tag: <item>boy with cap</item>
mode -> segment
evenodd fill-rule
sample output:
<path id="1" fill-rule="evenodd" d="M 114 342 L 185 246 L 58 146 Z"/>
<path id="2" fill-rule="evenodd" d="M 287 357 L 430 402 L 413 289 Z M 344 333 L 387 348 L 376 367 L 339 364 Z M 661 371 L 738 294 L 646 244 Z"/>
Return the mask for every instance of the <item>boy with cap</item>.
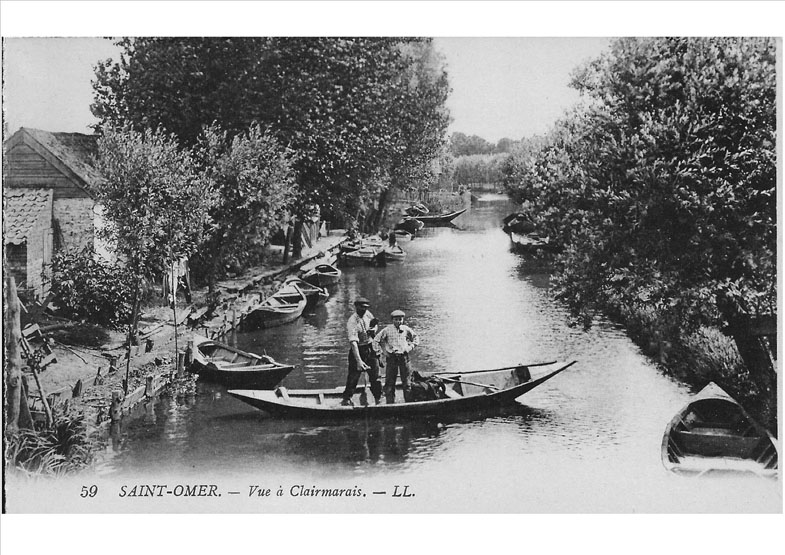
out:
<path id="1" fill-rule="evenodd" d="M 395 384 L 399 371 L 401 378 L 405 401 L 409 401 L 411 388 L 410 379 L 409 353 L 419 342 L 419 337 L 411 328 L 403 324 L 405 313 L 400 310 L 396 310 L 391 313 L 393 323 L 384 328 L 373 340 L 387 356 L 385 385 L 384 390 L 387 403 L 392 405 L 395 401 Z"/>
<path id="2" fill-rule="evenodd" d="M 350 344 L 350 350 L 348 360 L 348 375 L 341 405 L 346 406 L 353 406 L 352 397 L 357 386 L 360 376 L 363 371 L 368 373 L 371 391 L 378 405 L 381 400 L 382 389 L 379 377 L 379 371 L 378 360 L 372 344 L 374 330 L 371 321 L 374 317 L 368 309 L 370 302 L 362 296 L 354 301 L 355 311 L 347 321 L 347 334 Z"/>

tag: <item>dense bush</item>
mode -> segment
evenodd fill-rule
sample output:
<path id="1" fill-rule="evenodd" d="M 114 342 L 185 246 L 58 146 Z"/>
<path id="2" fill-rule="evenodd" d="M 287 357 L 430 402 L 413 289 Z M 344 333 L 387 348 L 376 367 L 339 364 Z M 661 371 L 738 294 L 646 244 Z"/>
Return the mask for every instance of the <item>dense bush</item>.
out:
<path id="1" fill-rule="evenodd" d="M 56 295 L 55 302 L 61 315 L 71 319 L 83 321 L 118 329 L 129 321 L 132 301 L 132 290 L 130 278 L 119 263 L 110 263 L 96 257 L 92 249 L 88 248 L 81 251 L 71 250 L 61 251 L 54 256 L 52 261 L 51 290 Z"/>

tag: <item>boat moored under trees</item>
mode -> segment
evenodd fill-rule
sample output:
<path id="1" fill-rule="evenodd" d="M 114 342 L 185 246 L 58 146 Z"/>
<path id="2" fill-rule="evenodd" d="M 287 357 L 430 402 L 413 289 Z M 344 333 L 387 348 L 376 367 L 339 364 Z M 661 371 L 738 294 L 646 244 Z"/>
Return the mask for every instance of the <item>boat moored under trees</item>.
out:
<path id="1" fill-rule="evenodd" d="M 667 469 L 676 472 L 692 474 L 700 474 L 712 471 L 750 472 L 765 476 L 776 476 L 778 471 L 778 454 L 774 438 L 742 408 L 740 404 L 713 381 L 702 390 L 676 414 L 666 427 L 661 448 L 662 461 Z"/>
<path id="2" fill-rule="evenodd" d="M 341 406 L 343 387 L 332 389 L 290 390 L 280 387 L 273 391 L 229 390 L 229 394 L 242 401 L 274 416 L 297 418 L 353 418 L 422 415 L 427 414 L 435 415 L 460 411 L 498 407 L 514 403 L 516 399 L 573 365 L 575 361 L 565 364 L 553 362 L 527 365 L 520 365 L 499 369 L 463 372 L 447 372 L 435 374 L 445 386 L 443 398 L 428 400 L 404 402 L 401 384 L 397 385 L 396 404 L 360 404 L 353 406 Z M 537 371 L 535 375 L 529 370 L 536 367 Z M 373 398 L 361 393 L 361 397 Z"/>

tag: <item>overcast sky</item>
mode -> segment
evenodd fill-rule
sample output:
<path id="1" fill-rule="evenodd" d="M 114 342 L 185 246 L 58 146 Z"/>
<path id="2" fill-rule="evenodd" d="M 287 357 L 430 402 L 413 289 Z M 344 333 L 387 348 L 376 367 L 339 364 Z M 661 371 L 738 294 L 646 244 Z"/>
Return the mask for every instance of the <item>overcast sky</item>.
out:
<path id="1" fill-rule="evenodd" d="M 494 142 L 503 137 L 516 139 L 546 130 L 578 96 L 568 85 L 570 72 L 581 62 L 599 54 L 609 43 L 608 39 L 532 38 L 437 38 L 436 46 L 446 57 L 452 92 L 447 104 L 454 119 L 450 130 L 477 135 Z M 99 59 L 117 58 L 119 51 L 110 40 L 97 38 L 9 38 L 4 41 L 4 67 L 5 71 L 4 112 L 10 133 L 23 126 L 55 131 L 89 132 L 88 126 L 96 121 L 88 109 L 92 99 L 93 67 Z"/>
<path id="2" fill-rule="evenodd" d="M 571 71 L 581 63 L 600 54 L 611 41 L 603 37 L 650 35 L 740 35 L 783 36 L 783 3 L 767 2 L 397 2 L 104 2 L 98 11 L 92 2 L 3 2 L 3 16 L 0 26 L 4 39 L 3 66 L 3 119 L 11 133 L 23 125 L 54 131 L 88 132 L 94 120 L 91 114 L 93 65 L 100 59 L 118 55 L 110 40 L 92 38 L 6 38 L 11 37 L 64 37 L 201 35 L 218 36 L 348 36 L 425 36 L 461 38 L 436 38 L 437 48 L 445 54 L 453 92 L 447 103 L 454 120 L 449 130 L 475 134 L 494 142 L 503 137 L 515 139 L 546 131 L 578 97 L 568 86 Z"/>

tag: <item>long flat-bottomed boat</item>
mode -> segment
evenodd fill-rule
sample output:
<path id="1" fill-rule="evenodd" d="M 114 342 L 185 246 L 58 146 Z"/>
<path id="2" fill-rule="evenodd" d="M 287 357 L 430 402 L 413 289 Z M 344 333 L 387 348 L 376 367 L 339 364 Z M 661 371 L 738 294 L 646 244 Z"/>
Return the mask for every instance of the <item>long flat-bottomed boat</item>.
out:
<path id="1" fill-rule="evenodd" d="M 370 395 L 360 395 L 371 399 L 369 404 L 359 403 L 353 406 L 341 406 L 343 388 L 302 390 L 290 390 L 280 387 L 273 391 L 229 390 L 229 394 L 248 404 L 277 417 L 328 419 L 422 415 L 427 414 L 435 415 L 459 411 L 490 408 L 512 404 L 519 397 L 573 365 L 574 361 L 566 364 L 553 362 L 528 365 L 521 365 L 499 369 L 464 372 L 447 372 L 438 374 L 445 386 L 445 397 L 432 400 L 404 402 L 401 384 L 397 386 L 395 404 L 374 404 Z M 538 367 L 536 375 L 532 375 L 530 368 Z"/>
<path id="2" fill-rule="evenodd" d="M 427 226 L 435 226 L 449 223 L 468 210 L 465 208 L 453 212 L 436 215 L 427 215 L 417 216 L 417 219 L 422 222 Z"/>
<path id="3" fill-rule="evenodd" d="M 676 414 L 666 427 L 662 443 L 661 454 L 663 463 L 668 470 L 692 474 L 700 474 L 712 471 L 751 472 L 765 476 L 776 476 L 778 471 L 778 454 L 774 438 L 742 408 L 740 404 L 713 381 L 702 390 Z"/>
<path id="4" fill-rule="evenodd" d="M 200 379 L 235 388 L 262 389 L 272 389 L 282 381 L 291 371 L 295 367 L 276 362 L 273 358 L 265 355 L 260 355 L 240 350 L 220 342 L 195 334 L 193 338 L 193 362 L 188 370 L 199 375 Z"/>

